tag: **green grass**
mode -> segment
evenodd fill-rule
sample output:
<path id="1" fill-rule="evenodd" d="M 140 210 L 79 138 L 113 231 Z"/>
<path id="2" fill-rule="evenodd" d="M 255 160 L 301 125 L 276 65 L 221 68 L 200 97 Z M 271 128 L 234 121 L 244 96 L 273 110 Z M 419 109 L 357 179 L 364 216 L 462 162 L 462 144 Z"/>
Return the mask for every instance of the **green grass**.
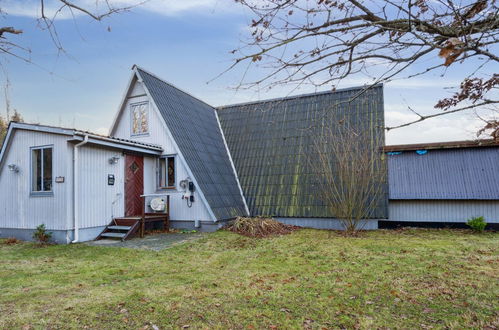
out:
<path id="1" fill-rule="evenodd" d="M 499 251 L 499 237 L 497 233 L 473 234 L 469 231 L 433 230 L 373 231 L 354 238 L 346 238 L 336 233 L 313 230 L 302 230 L 289 235 L 268 239 L 253 239 L 222 231 L 207 235 L 201 239 L 158 252 L 82 245 L 36 247 L 29 243 L 10 245 L 0 244 L 0 329 L 25 328 L 139 328 L 157 326 L 161 328 L 179 328 L 187 325 L 191 328 L 409 328 L 479 328 L 499 326 Z"/>

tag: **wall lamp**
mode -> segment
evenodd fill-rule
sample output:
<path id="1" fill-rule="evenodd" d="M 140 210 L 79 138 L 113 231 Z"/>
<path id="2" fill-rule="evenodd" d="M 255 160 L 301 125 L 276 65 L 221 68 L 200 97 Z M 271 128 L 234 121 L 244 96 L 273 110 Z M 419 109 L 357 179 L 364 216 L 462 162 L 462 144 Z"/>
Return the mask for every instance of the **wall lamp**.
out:
<path id="1" fill-rule="evenodd" d="M 111 164 L 117 164 L 119 160 L 119 157 L 118 156 L 114 156 L 108 159 L 110 165 Z"/>
<path id="2" fill-rule="evenodd" d="M 20 169 L 16 164 L 9 164 L 8 166 L 9 170 L 13 172 L 18 173 Z"/>

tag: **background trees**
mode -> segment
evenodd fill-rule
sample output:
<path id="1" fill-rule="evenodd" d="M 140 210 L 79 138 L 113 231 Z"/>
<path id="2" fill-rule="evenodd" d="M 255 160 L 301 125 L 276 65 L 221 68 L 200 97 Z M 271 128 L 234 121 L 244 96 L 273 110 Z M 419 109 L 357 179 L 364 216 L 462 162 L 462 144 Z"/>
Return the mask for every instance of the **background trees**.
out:
<path id="1" fill-rule="evenodd" d="M 0 115 L 0 148 L 7 133 L 8 125 L 10 121 L 20 122 L 24 122 L 24 120 L 21 114 L 16 110 L 14 110 L 14 114 L 11 117 Z"/>

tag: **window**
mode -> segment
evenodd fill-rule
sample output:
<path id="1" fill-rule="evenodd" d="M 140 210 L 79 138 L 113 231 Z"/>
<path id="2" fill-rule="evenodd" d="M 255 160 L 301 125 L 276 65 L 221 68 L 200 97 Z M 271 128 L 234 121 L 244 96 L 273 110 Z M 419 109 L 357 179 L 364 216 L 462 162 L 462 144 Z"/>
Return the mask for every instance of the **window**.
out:
<path id="1" fill-rule="evenodd" d="M 176 183 L 175 176 L 175 156 L 167 156 L 169 157 L 160 158 L 159 163 L 159 187 L 162 188 L 168 188 L 166 189 L 175 188 Z"/>
<path id="2" fill-rule="evenodd" d="M 31 163 L 32 171 L 31 169 L 32 176 L 31 191 L 37 193 L 52 192 L 52 147 L 37 147 L 31 149 Z"/>
<path id="3" fill-rule="evenodd" d="M 130 105 L 131 109 L 131 135 L 140 135 L 148 133 L 148 102 L 144 102 Z"/>

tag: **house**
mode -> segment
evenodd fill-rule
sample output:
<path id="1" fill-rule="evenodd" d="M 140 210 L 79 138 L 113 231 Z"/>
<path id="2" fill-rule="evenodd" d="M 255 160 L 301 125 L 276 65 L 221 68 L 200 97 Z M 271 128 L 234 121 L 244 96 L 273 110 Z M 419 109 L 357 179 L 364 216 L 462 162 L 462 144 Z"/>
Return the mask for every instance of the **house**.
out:
<path id="1" fill-rule="evenodd" d="M 44 223 L 52 233 L 56 242 L 84 241 L 94 239 L 103 229 L 110 219 L 124 215 L 124 181 L 126 176 L 123 156 L 126 152 L 149 160 L 161 154 L 163 148 L 151 144 L 106 137 L 72 129 L 17 123 L 11 123 L 1 152 L 0 177 L 0 237 L 14 237 L 29 240 L 35 227 Z"/>
<path id="2" fill-rule="evenodd" d="M 238 216 L 272 216 L 283 222 L 313 228 L 341 229 L 342 225 L 325 205 L 316 181 L 321 177 L 311 164 L 317 156 L 312 146 L 325 127 L 346 121 L 374 137 L 384 130 L 383 87 L 378 85 L 368 89 L 352 88 L 215 108 L 142 69 L 134 65 L 130 80 L 111 127 L 109 137 L 74 129 L 11 122 L 0 153 L 0 237 L 15 237 L 29 240 L 37 225 L 44 223 L 58 243 L 80 242 L 94 239 L 100 235 L 124 238 L 146 220 L 168 219 L 170 227 L 214 231 Z M 395 184 L 385 179 L 383 195 L 368 218 L 364 219 L 366 229 L 376 229 L 380 220 L 396 220 L 392 215 L 398 208 L 389 204 L 388 188 Z M 384 139 L 371 139 L 365 146 L 367 152 L 374 152 L 383 158 Z M 496 190 L 485 197 L 498 200 Z M 391 202 L 398 203 L 398 199 L 390 192 Z M 389 155 L 390 164 L 396 159 Z"/>
<path id="3" fill-rule="evenodd" d="M 153 198 L 168 197 L 170 226 L 211 231 L 218 229 L 228 220 L 249 213 L 220 126 L 217 113 L 214 108 L 134 65 L 132 76 L 111 129 L 112 138 L 71 129 L 16 123 L 11 123 L 0 153 L 0 237 L 17 237 L 30 240 L 35 227 L 43 223 L 51 231 L 56 242 L 65 243 L 95 239 L 115 219 L 140 216 L 143 210 L 153 212 L 150 204 Z"/>
<path id="4" fill-rule="evenodd" d="M 458 141 L 452 142 L 388 146 L 384 148 L 388 158 L 389 190 L 389 219 L 380 223 L 384 227 L 390 227 L 396 225 L 416 225 L 439 226 L 463 225 L 471 217 L 483 216 L 492 228 L 499 228 L 499 141 L 487 140 L 480 141 Z"/>

